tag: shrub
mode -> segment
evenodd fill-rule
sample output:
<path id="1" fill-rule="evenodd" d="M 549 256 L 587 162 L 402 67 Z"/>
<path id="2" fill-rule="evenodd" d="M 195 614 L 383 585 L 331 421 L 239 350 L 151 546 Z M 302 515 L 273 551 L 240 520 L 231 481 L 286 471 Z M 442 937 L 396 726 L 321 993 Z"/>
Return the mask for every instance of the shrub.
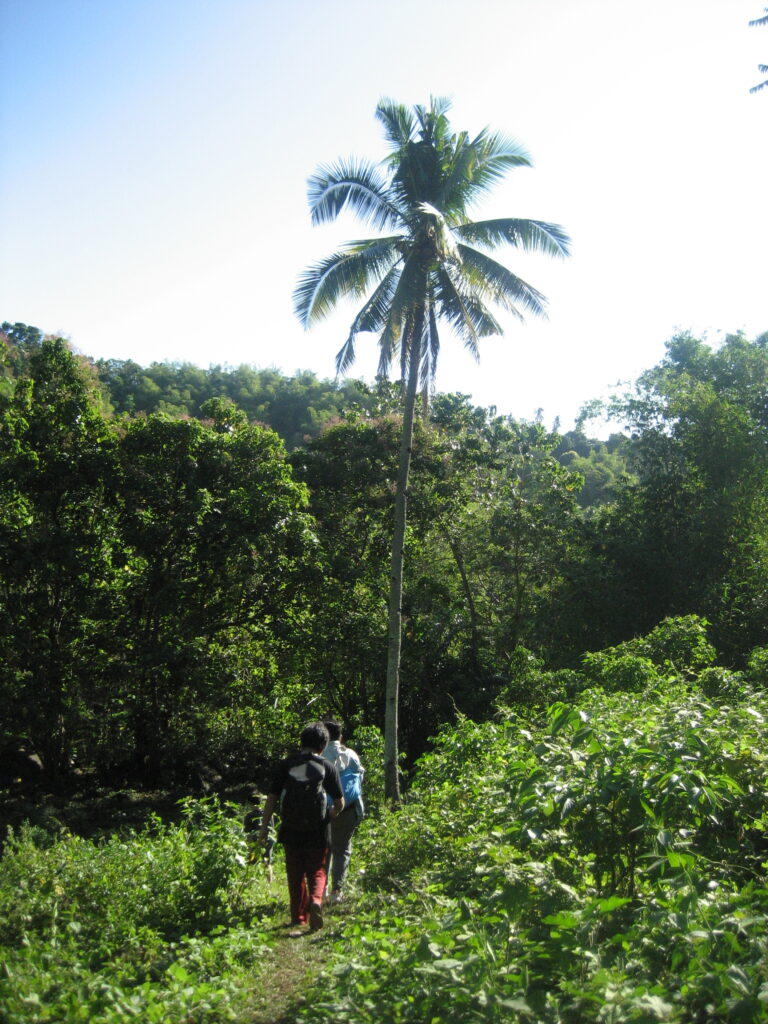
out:
<path id="1" fill-rule="evenodd" d="M 584 666 L 586 674 L 608 692 L 641 692 L 658 682 L 659 676 L 656 666 L 650 659 L 631 653 L 620 653 L 621 648 L 614 648 L 605 651 L 584 655 Z"/>
<path id="2" fill-rule="evenodd" d="M 38 845 L 36 831 L 26 826 L 10 837 L 2 859 L 2 886 L 0 890 L 0 944 L 11 945 L 32 934 L 47 936 L 60 926 L 76 922 L 78 934 L 107 952 L 120 946 L 145 927 L 167 938 L 206 929 L 227 919 L 228 892 L 246 850 L 238 821 L 212 802 L 185 803 L 182 824 L 167 827 L 154 817 L 141 833 L 125 837 L 115 836 L 99 844 L 67 834 L 42 848 Z"/>
<path id="3" fill-rule="evenodd" d="M 631 640 L 601 651 L 586 654 L 583 659 L 584 671 L 591 680 L 609 691 L 639 692 L 648 687 L 655 686 L 663 675 L 692 678 L 715 660 L 715 651 L 706 636 L 707 621 L 695 615 L 666 619 L 644 637 Z"/>
<path id="4" fill-rule="evenodd" d="M 96 843 L 68 835 L 48 836 L 26 825 L 10 838 L 0 865 L 0 1016 L 8 1024 L 52 1024 L 59 1021 L 116 1024 L 132 1019 L 167 1024 L 173 1021 L 220 1022 L 235 1019 L 235 1005 L 247 996 L 247 985 L 238 992 L 238 973 L 254 969 L 267 943 L 256 919 L 245 929 L 239 927 L 233 904 L 243 902 L 246 881 L 258 895 L 258 875 L 245 869 L 245 846 L 239 819 L 228 809 L 207 801 L 184 804 L 181 825 L 164 825 L 155 818 L 143 831 Z M 259 898 L 266 898 L 265 880 Z"/>
<path id="5" fill-rule="evenodd" d="M 750 655 L 747 667 L 746 677 L 754 684 L 762 688 L 768 687 L 768 647 L 760 647 L 753 649 Z"/>
<path id="6" fill-rule="evenodd" d="M 721 698 L 727 700 L 739 700 L 748 696 L 748 687 L 742 673 L 732 671 L 716 665 L 703 670 L 697 678 L 696 683 L 703 693 L 710 698 Z"/>
<path id="7" fill-rule="evenodd" d="M 658 625 L 641 641 L 643 654 L 661 669 L 670 670 L 679 675 L 692 676 L 715 661 L 716 651 L 707 638 L 708 621 L 694 614 L 681 617 L 665 619 Z"/>
<path id="8" fill-rule="evenodd" d="M 741 700 L 706 699 L 699 687 L 668 681 L 653 693 L 585 693 L 576 704 L 554 703 L 542 723 L 532 724 L 512 709 L 481 725 L 463 719 L 439 732 L 431 752 L 420 760 L 405 806 L 375 824 L 361 846 L 371 888 L 343 935 L 333 991 L 323 984 L 300 1013 L 302 1021 L 371 1024 L 384 1020 L 405 1024 L 521 1021 L 540 1024 L 585 1024 L 665 1021 L 750 1022 L 764 1019 L 768 889 L 765 884 L 768 820 L 768 701 L 746 690 Z M 729 673 L 706 670 L 703 686 L 729 684 Z"/>
<path id="9" fill-rule="evenodd" d="M 356 729 L 351 744 L 359 755 L 365 771 L 363 790 L 363 795 L 367 817 L 375 817 L 380 814 L 384 806 L 384 741 L 380 730 L 374 726 L 361 726 Z"/>
<path id="10" fill-rule="evenodd" d="M 573 670 L 565 669 L 551 671 L 544 669 L 543 662 L 524 647 L 517 647 L 510 658 L 508 681 L 502 687 L 497 698 L 497 704 L 527 708 L 542 708 L 555 701 L 573 698 L 586 687 L 587 681 L 584 675 Z"/>

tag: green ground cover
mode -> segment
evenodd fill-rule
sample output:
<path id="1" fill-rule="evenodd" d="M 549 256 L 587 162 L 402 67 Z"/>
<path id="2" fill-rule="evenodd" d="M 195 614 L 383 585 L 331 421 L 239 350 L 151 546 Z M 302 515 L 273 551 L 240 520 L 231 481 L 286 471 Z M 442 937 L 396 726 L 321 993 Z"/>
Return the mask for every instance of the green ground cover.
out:
<path id="1" fill-rule="evenodd" d="M 707 696 L 697 682 L 665 677 L 643 692 L 584 691 L 573 703 L 555 702 L 538 716 L 501 706 L 493 719 L 480 724 L 464 719 L 444 727 L 411 779 L 407 801 L 398 812 L 371 814 L 358 835 L 350 897 L 318 936 L 287 939 L 281 864 L 271 888 L 259 864 L 250 864 L 238 808 L 209 802 L 187 803 L 181 821 L 167 825 L 154 818 L 144 829 L 93 841 L 26 827 L 7 843 L 0 867 L 0 1019 L 9 1024 L 63 1021 L 238 1022 L 242 1024 L 417 1022 L 756 1022 L 768 1020 L 768 698 L 742 684 L 728 695 Z"/>
<path id="2" fill-rule="evenodd" d="M 539 1021 L 543 1022 L 768 1021 L 768 889 L 766 882 L 768 808 L 766 723 L 768 704 L 764 696 L 745 693 L 734 703 L 707 700 L 695 685 L 668 683 L 664 688 L 643 694 L 587 692 L 576 705 L 555 704 L 537 728 L 510 711 L 480 726 L 466 720 L 442 732 L 432 753 L 423 759 L 408 802 L 395 821 L 383 819 L 368 834 L 365 855 L 367 893 L 359 919 L 345 933 L 348 961 L 339 963 L 330 997 L 304 1012 L 302 1021 L 399 1022 Z"/>

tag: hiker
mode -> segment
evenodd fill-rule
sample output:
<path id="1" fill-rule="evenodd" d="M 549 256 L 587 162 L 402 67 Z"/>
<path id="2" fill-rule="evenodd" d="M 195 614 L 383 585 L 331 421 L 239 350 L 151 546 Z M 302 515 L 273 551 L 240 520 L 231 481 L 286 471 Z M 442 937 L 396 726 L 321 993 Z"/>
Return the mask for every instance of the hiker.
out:
<path id="1" fill-rule="evenodd" d="M 362 783 L 364 769 L 356 752 L 342 743 L 342 722 L 327 719 L 324 723 L 330 740 L 322 755 L 338 769 L 345 801 L 344 809 L 331 823 L 331 890 L 328 901 L 334 903 L 343 899 L 343 888 L 351 856 L 353 834 L 365 814 L 362 793 Z"/>
<path id="2" fill-rule="evenodd" d="M 322 903 L 327 881 L 327 870 L 331 837 L 331 821 L 343 811 L 344 801 L 338 770 L 321 756 L 330 739 L 324 723 L 318 721 L 305 726 L 300 737 L 301 751 L 281 761 L 274 774 L 264 807 L 260 836 L 261 843 L 266 846 L 269 838 L 269 822 L 279 802 L 280 824 L 276 840 L 284 846 L 292 925 L 302 927 L 308 924 L 311 932 L 323 927 Z"/>

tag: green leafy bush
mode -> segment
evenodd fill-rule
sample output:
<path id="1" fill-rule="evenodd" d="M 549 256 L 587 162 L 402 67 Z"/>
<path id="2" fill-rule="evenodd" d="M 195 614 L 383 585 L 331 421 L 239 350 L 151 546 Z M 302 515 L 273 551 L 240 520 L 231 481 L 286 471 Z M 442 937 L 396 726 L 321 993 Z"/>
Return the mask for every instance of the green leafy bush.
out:
<path id="1" fill-rule="evenodd" d="M 660 679 L 657 668 L 649 658 L 631 653 L 622 653 L 620 649 L 609 649 L 609 650 L 586 655 L 584 659 L 584 667 L 587 674 L 608 692 L 641 692 L 657 683 Z"/>
<path id="2" fill-rule="evenodd" d="M 756 685 L 765 688 L 768 686 L 768 647 L 759 647 L 752 650 L 748 663 L 747 670 L 747 678 Z"/>
<path id="3" fill-rule="evenodd" d="M 742 673 L 731 671 L 719 666 L 711 666 L 700 673 L 697 679 L 697 685 L 708 698 L 741 699 L 748 696 L 748 688 Z"/>
<path id="4" fill-rule="evenodd" d="M 715 649 L 708 641 L 706 632 L 707 622 L 694 614 L 682 617 L 666 619 L 645 636 L 596 652 L 586 654 L 583 659 L 584 672 L 591 680 L 609 691 L 641 692 L 645 688 L 656 685 L 664 675 L 691 679 L 715 660 Z"/>
<path id="5" fill-rule="evenodd" d="M 513 710 L 481 725 L 462 719 L 436 736 L 432 751 L 421 760 L 403 809 L 372 824 L 361 837 L 370 893 L 344 934 L 334 987 L 325 985 L 302 1013 L 302 1020 L 372 1024 L 381 1020 L 402 1022 L 533 1021 L 549 1024 L 658 1021 L 756 1022 L 767 1019 L 768 893 L 765 883 L 768 818 L 768 700 L 744 688 L 742 699 L 707 700 L 696 685 L 666 683 L 650 693 L 586 693 L 577 704 L 554 703 L 543 723 L 534 726 Z"/>
<path id="6" fill-rule="evenodd" d="M 53 839 L 28 826 L 10 836 L 0 864 L 0 1019 L 10 1024 L 84 1021 L 111 1024 L 131 1019 L 169 1024 L 181 1021 L 223 1021 L 233 1019 L 237 974 L 253 963 L 265 947 L 264 933 L 238 924 L 236 903 L 243 901 L 245 883 L 255 884 L 255 877 L 246 873 L 245 844 L 239 820 L 230 810 L 208 801 L 184 804 L 181 824 L 165 825 L 155 818 L 141 832 L 96 843 L 66 834 Z"/>
<path id="7" fill-rule="evenodd" d="M 65 836 L 42 850 L 36 843 L 35 834 L 26 827 L 10 837 L 2 860 L 3 884 L 0 894 L 0 943 L 11 945 L 31 933 L 48 934 L 58 926 L 76 924 L 76 931 L 90 941 L 97 939 L 104 949 L 116 948 L 144 927 L 169 938 L 213 926 L 226 918 L 228 889 L 244 853 L 239 844 L 239 825 L 233 817 L 226 817 L 214 803 L 186 803 L 181 825 L 165 826 L 156 818 L 137 836 L 111 838 L 99 844 L 74 836 Z"/>
<path id="8" fill-rule="evenodd" d="M 545 670 L 543 662 L 524 647 L 517 646 L 510 658 L 507 671 L 510 677 L 500 690 L 498 698 L 498 703 L 525 708 L 541 708 L 555 701 L 572 699 L 589 685 L 585 675 L 571 669 Z"/>
<path id="9" fill-rule="evenodd" d="M 714 662 L 716 655 L 715 650 L 707 638 L 707 620 L 695 615 L 678 617 L 665 619 L 658 625 L 641 641 L 644 654 L 648 657 L 660 668 L 674 671 L 677 675 L 693 675 Z"/>
<path id="10" fill-rule="evenodd" d="M 381 813 L 384 807 L 384 742 L 382 732 L 375 726 L 360 726 L 355 731 L 351 744 L 360 756 L 365 771 L 364 782 L 364 798 L 366 813 L 369 817 L 376 817 Z"/>

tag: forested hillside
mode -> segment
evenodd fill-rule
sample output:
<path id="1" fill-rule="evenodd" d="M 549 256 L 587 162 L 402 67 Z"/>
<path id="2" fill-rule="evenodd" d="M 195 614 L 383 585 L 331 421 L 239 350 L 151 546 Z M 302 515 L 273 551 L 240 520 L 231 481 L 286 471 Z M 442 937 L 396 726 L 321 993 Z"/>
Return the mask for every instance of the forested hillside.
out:
<path id="1" fill-rule="evenodd" d="M 289 452 L 276 434 L 231 402 L 218 370 L 199 371 L 198 418 L 169 403 L 161 412 L 139 410 L 141 391 L 128 391 L 112 364 L 94 364 L 32 328 L 6 324 L 0 448 L 2 607 L 6 624 L 0 643 L 4 737 L 26 736 L 56 778 L 73 768 L 138 777 L 165 768 L 170 776 L 201 757 L 216 767 L 270 756 L 286 744 L 311 696 L 355 723 L 380 724 L 391 503 L 398 439 L 397 394 L 391 385 L 327 388 L 329 426 Z M 766 525 L 768 335 L 751 342 L 735 334 L 716 351 L 686 335 L 672 339 L 664 362 L 645 373 L 611 411 L 624 431 L 605 444 L 473 407 L 463 395 L 436 395 L 428 418 L 417 419 L 406 555 L 402 733 L 409 760 L 455 710 L 482 718 L 501 693 L 527 699 L 533 668 L 570 676 L 583 668 L 584 654 L 632 640 L 671 615 L 705 618 L 720 663 L 744 669 L 753 650 L 768 643 Z M 276 387 L 271 407 L 278 422 L 305 422 L 314 406 L 316 386 L 301 376 Z M 167 367 L 167 395 L 178 389 L 189 369 Z"/>
<path id="2" fill-rule="evenodd" d="M 617 428 L 609 443 L 558 431 L 473 406 L 464 395 L 439 395 L 416 421 L 406 543 L 401 714 L 405 800 L 399 809 L 385 806 L 381 764 L 389 549 L 400 426 L 397 389 L 271 378 L 272 399 L 241 408 L 217 371 L 200 371 L 195 401 L 146 408 L 112 364 L 96 364 L 31 327 L 5 324 L 0 380 L 0 802 L 9 833 L 0 867 L 0 1004 L 9 1024 L 143 1019 L 161 1022 L 424 1021 L 760 1021 L 768 1019 L 766 924 L 768 605 L 768 337 L 729 336 L 717 350 L 686 334 L 670 340 L 665 358 L 609 407 Z M 262 783 L 265 769 L 292 746 L 306 717 L 331 713 L 343 717 L 367 767 L 368 818 L 360 830 L 350 904 L 339 910 L 321 937 L 289 950 L 274 920 L 285 900 L 252 862 L 232 792 Z M 142 799 L 171 793 L 170 813 L 133 828 Z M 223 798 L 177 806 L 174 799 L 201 787 Z M 189 367 L 168 368 L 163 394 L 173 395 Z M 302 970 L 329 968 L 309 989 Z"/>

